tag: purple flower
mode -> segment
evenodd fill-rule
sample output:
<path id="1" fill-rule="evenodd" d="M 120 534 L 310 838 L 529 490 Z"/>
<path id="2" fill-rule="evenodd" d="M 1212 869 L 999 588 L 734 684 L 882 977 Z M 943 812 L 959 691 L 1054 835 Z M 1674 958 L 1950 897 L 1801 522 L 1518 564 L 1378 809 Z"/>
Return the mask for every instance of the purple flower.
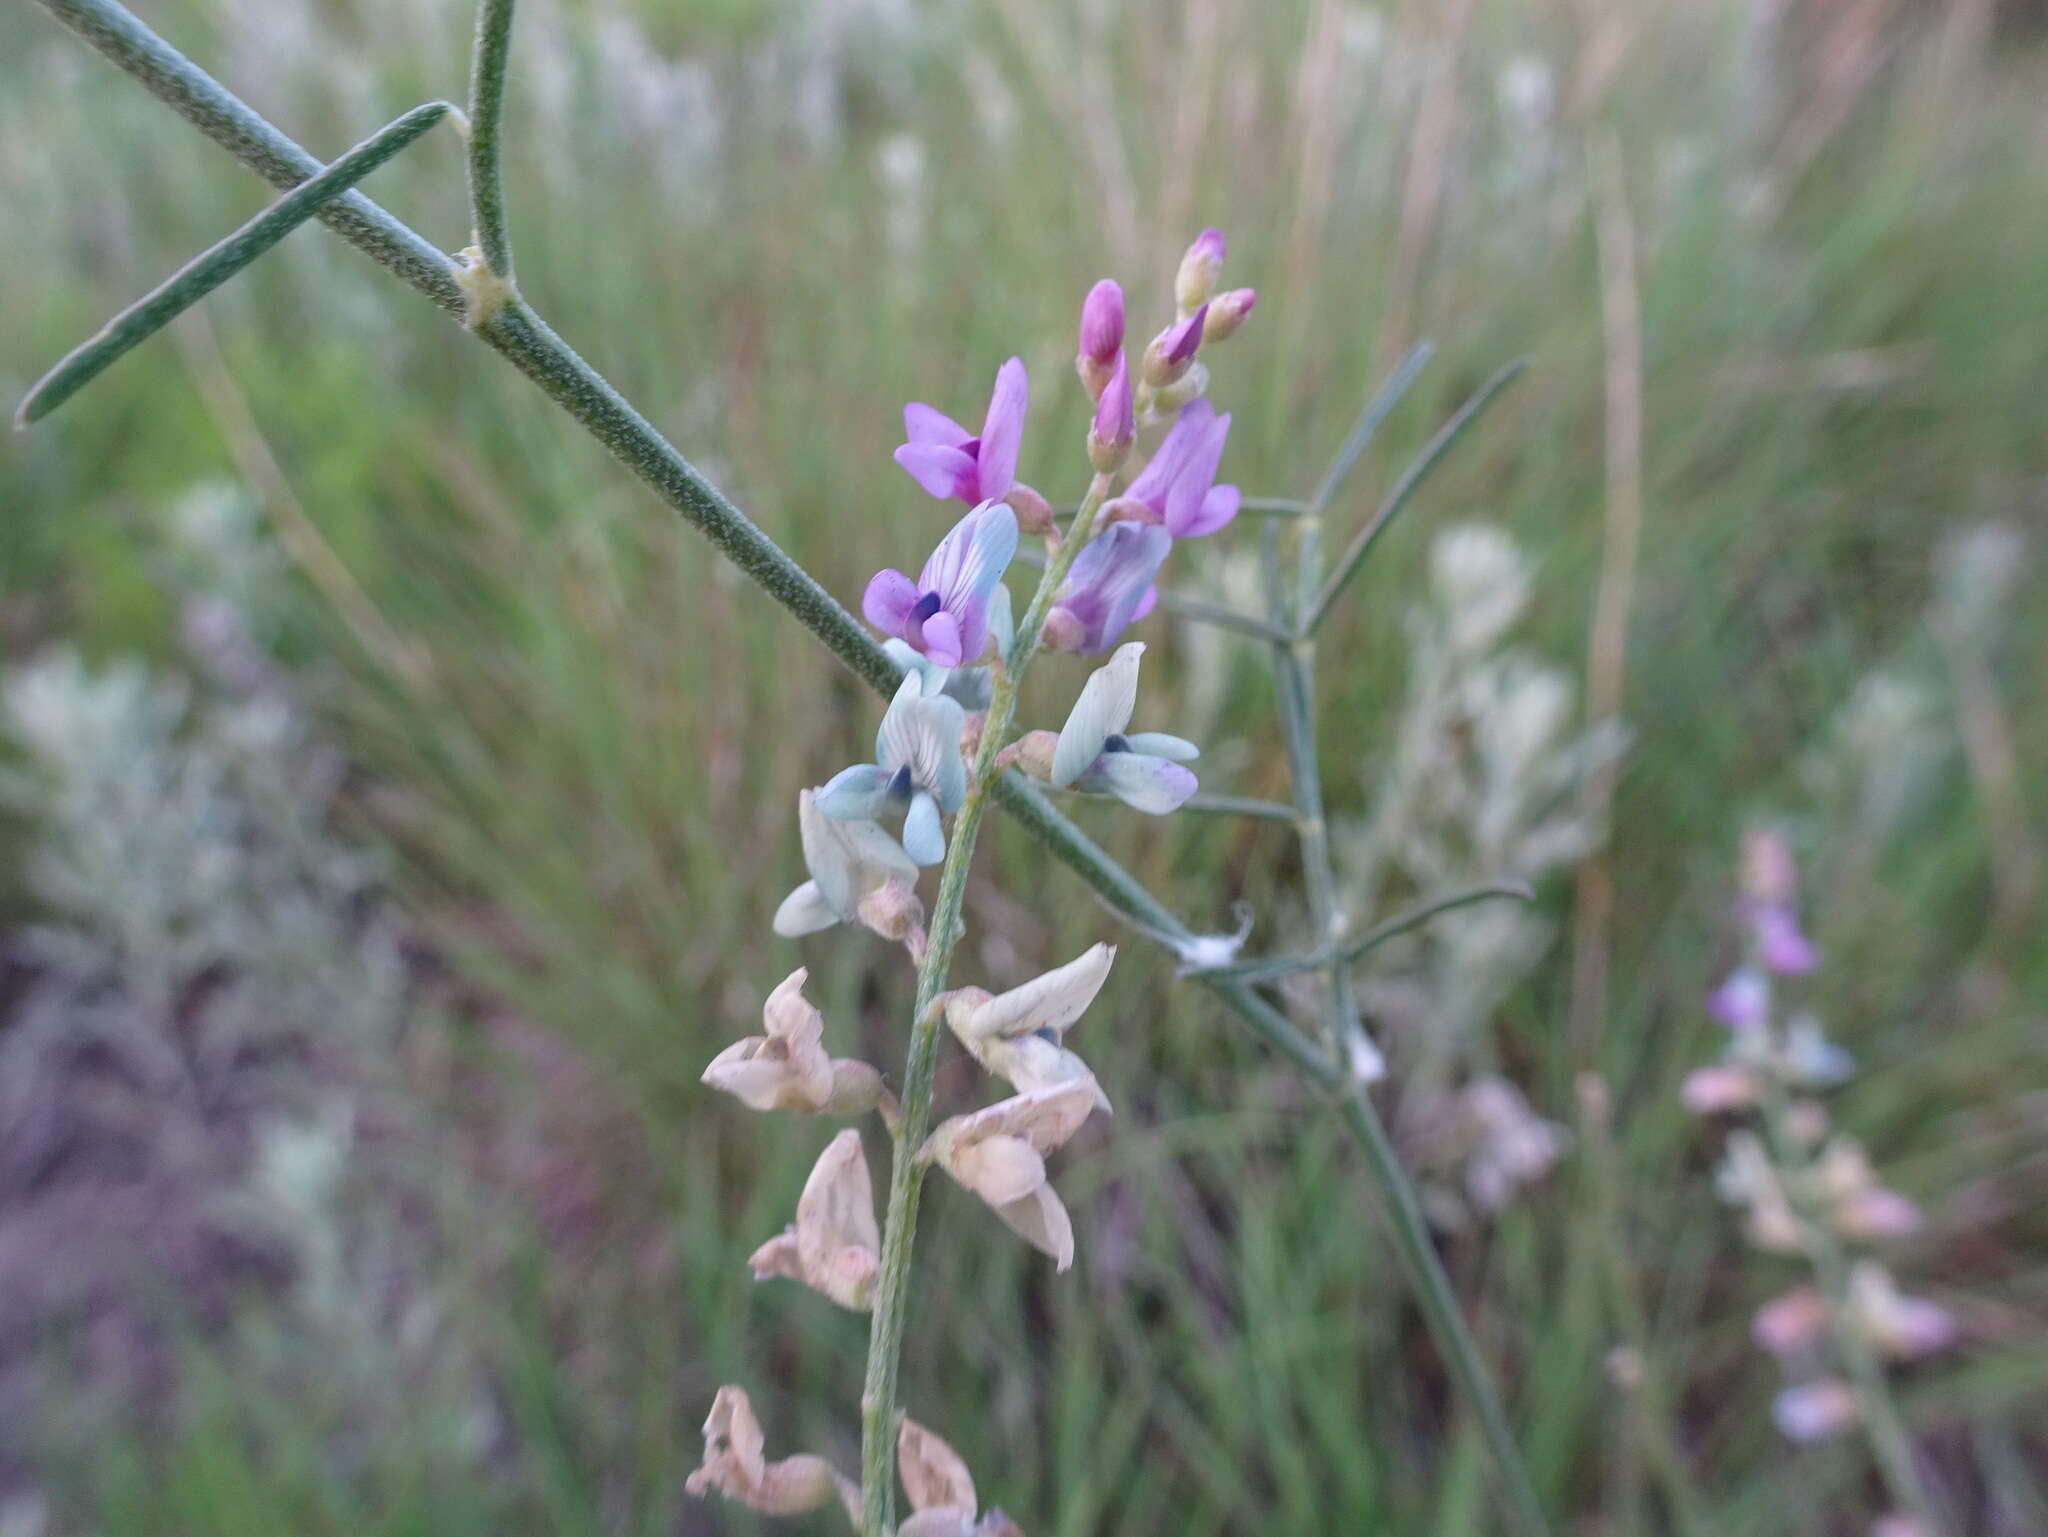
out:
<path id="1" fill-rule="evenodd" d="M 1801 932 L 1795 911 L 1788 905 L 1754 905 L 1748 914 L 1755 937 L 1758 957 L 1769 971 L 1782 975 L 1800 975 L 1812 971 L 1818 963 L 1817 951 L 1810 940 Z"/>
<path id="2" fill-rule="evenodd" d="M 1078 358 L 1084 365 L 1090 363 L 1107 367 L 1122 347 L 1125 329 L 1124 297 L 1121 288 L 1114 280 L 1103 279 L 1093 286 L 1084 301 L 1079 322 Z"/>
<path id="3" fill-rule="evenodd" d="M 1046 643 L 1057 649 L 1095 655 L 1110 648 L 1129 625 L 1149 612 L 1158 599 L 1152 580 L 1171 547 L 1172 538 L 1162 527 L 1120 521 L 1090 541 L 1078 554 L 1043 629 Z"/>
<path id="4" fill-rule="evenodd" d="M 869 582 L 862 600 L 862 613 L 879 631 L 902 640 L 938 667 L 953 668 L 980 657 L 988 638 L 990 597 L 1015 552 L 1018 537 L 1015 514 L 1001 502 L 985 501 L 968 513 L 947 534 L 924 565 L 916 582 L 892 568 L 880 572 Z"/>
<path id="5" fill-rule="evenodd" d="M 1124 492 L 1122 500 L 1139 502 L 1175 539 L 1208 535 L 1227 525 L 1237 515 L 1241 496 L 1236 486 L 1213 484 L 1232 418 L 1227 413 L 1219 416 L 1206 398 L 1198 398 L 1185 406 L 1148 464 Z"/>
<path id="6" fill-rule="evenodd" d="M 1739 968 L 1708 996 L 1707 1007 L 1710 1014 L 1724 1024 L 1738 1031 L 1759 1029 L 1768 1020 L 1771 1000 L 1769 980 L 1764 973 L 1750 966 Z"/>
<path id="7" fill-rule="evenodd" d="M 1028 396 L 1028 382 L 1022 361 L 1014 356 L 999 368 L 980 437 L 971 436 L 961 425 L 929 405 L 914 402 L 903 408 L 907 442 L 895 449 L 894 458 L 926 492 L 942 499 L 956 497 L 971 504 L 1004 499 L 1012 487 Z"/>

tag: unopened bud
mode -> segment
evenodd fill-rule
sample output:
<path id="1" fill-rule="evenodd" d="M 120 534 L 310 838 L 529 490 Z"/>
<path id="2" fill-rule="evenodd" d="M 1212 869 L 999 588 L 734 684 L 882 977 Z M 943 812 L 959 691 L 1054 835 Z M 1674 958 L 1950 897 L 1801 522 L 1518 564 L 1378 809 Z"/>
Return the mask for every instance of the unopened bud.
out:
<path id="1" fill-rule="evenodd" d="M 1076 652 L 1085 642 L 1088 628 L 1082 619 L 1064 606 L 1055 606 L 1048 614 L 1041 628 L 1040 639 L 1042 645 L 1054 651 Z"/>
<path id="2" fill-rule="evenodd" d="M 1175 286 L 1176 304 L 1183 315 L 1191 314 L 1207 303 L 1213 293 L 1227 254 L 1227 244 L 1221 231 L 1212 227 L 1203 230 L 1184 254 L 1177 272 Z"/>
<path id="3" fill-rule="evenodd" d="M 1199 347 L 1206 318 L 1206 306 L 1161 331 L 1147 346 L 1143 359 L 1142 372 L 1145 382 L 1157 389 L 1169 385 L 1186 373 Z"/>
<path id="4" fill-rule="evenodd" d="M 1232 335 L 1250 314 L 1256 302 L 1256 292 L 1250 288 L 1240 288 L 1223 293 L 1209 304 L 1204 325 L 1203 339 L 1205 343 L 1217 343 Z"/>
<path id="5" fill-rule="evenodd" d="M 1028 537 L 1043 537 L 1053 532 L 1056 526 L 1051 506 L 1038 491 L 1020 482 L 1012 486 L 1004 499 L 1015 515 L 1019 534 Z"/>
<path id="6" fill-rule="evenodd" d="M 1095 284 L 1085 299 L 1081 312 L 1076 363 L 1077 370 L 1092 396 L 1099 396 L 1109 380 L 1123 344 L 1125 328 L 1124 300 L 1120 286 L 1112 280 L 1104 279 Z"/>
<path id="7" fill-rule="evenodd" d="M 1153 408 L 1159 413 L 1175 413 L 1189 402 L 1207 394 L 1210 377 L 1209 371 L 1204 363 L 1196 361 L 1189 365 L 1184 373 L 1172 383 L 1156 391 Z"/>
<path id="8" fill-rule="evenodd" d="M 924 909 L 914 889 L 899 880 L 891 879 L 863 896 L 858 905 L 858 916 L 861 923 L 877 935 L 893 942 L 902 942 L 923 923 Z"/>
<path id="9" fill-rule="evenodd" d="M 1046 779 L 1050 777 L 1053 758 L 1058 742 L 1058 733 L 1041 729 L 1025 733 L 1014 745 L 1014 764 L 1033 778 Z M 1054 614 L 1065 614 L 1066 610 L 1054 609 Z M 1050 615 L 1046 624 L 1049 631 L 1052 621 Z M 1048 637 L 1046 644 L 1053 644 Z"/>
<path id="10" fill-rule="evenodd" d="M 1098 472 L 1109 473 L 1119 468 L 1128 456 L 1135 438 L 1135 421 L 1132 394 L 1124 355 L 1119 350 L 1110 380 L 1102 391 L 1088 436 L 1087 447 L 1091 464 Z"/>

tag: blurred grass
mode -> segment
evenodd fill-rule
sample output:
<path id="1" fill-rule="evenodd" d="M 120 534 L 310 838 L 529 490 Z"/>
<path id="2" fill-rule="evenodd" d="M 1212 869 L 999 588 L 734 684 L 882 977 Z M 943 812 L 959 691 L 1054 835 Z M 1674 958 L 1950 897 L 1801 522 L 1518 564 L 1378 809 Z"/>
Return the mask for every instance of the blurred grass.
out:
<path id="1" fill-rule="evenodd" d="M 151 517 L 192 479 L 275 460 L 295 502 L 387 625 L 431 665 L 408 682 L 309 585 L 291 637 L 368 782 L 362 812 L 403 851 L 407 903 L 463 976 L 575 1045 L 632 1113 L 595 1137 L 608 1222 L 565 1243 L 493 1209 L 453 1229 L 475 1256 L 465 1312 L 497 1361 L 512 1431 L 472 1482 L 414 1466 L 403 1439 L 339 1460 L 318 1418 L 211 1383 L 169 1446 L 106 1451 L 67 1486 L 105 1532 L 752 1530 L 744 1515 L 679 1499 L 712 1385 L 745 1381 L 777 1447 L 805 1444 L 851 1463 L 862 1324 L 744 1273 L 737 1259 L 782 1221 L 817 1143 L 806 1127 L 710 1103 L 695 1075 L 800 955 L 843 1049 L 894 1063 L 908 981 L 848 934 L 775 942 L 766 920 L 799 871 L 790 806 L 871 731 L 874 704 L 536 396 L 348 250 L 310 229 L 32 434 L 0 447 L 0 625 L 16 645 L 61 632 L 102 653 L 166 645 Z M 1322 681 L 1332 813 L 1354 808 L 1403 673 L 1400 616 L 1427 526 L 1451 513 L 1499 518 L 1541 556 L 1535 645 L 1580 657 L 1601 541 L 1602 338 L 1583 154 L 1595 125 L 1619 134 L 1643 256 L 1648 505 L 1625 710 L 1636 736 L 1615 809 L 1616 930 L 1608 1012 L 1585 1058 L 1568 1038 L 1566 954 L 1500 1020 L 1503 1052 L 1544 1112 L 1569 1120 L 1573 1074 L 1596 1066 L 1615 1091 L 1631 1250 L 1716 1532 L 1821 1531 L 1864 1497 L 1854 1454 L 1778 1446 L 1744 1322 L 1774 1277 L 1745 1258 L 1707 1183 L 1709 1141 L 1677 1111 L 1677 1080 L 1716 1046 L 1695 1002 L 1720 959 L 1727 865 L 1745 812 L 1795 802 L 1792 760 L 1873 661 L 1916 648 L 1931 548 L 1948 527 L 1994 516 L 2043 534 L 2048 213 L 2038 196 L 2048 67 L 2022 36 L 1937 98 L 1918 25 L 1803 174 L 1785 175 L 1771 126 L 1818 91 L 1796 54 L 1760 55 L 1736 8 L 1484 8 L 1464 42 L 1439 218 L 1407 310 L 1442 351 L 1357 480 L 1352 515 L 1492 366 L 1526 352 L 1533 370 L 1461 449 L 1346 602 Z M 1136 5 L 1089 20 L 1020 0 L 935 9 L 587 3 L 522 13 L 507 180 L 523 285 L 544 315 L 832 590 L 851 598 L 873 565 L 913 559 L 942 520 L 887 460 L 904 398 L 970 413 L 1000 358 L 1021 350 L 1036 386 L 1023 472 L 1056 499 L 1074 491 L 1082 404 L 1066 370 L 1074 304 L 1104 270 L 1151 316 L 1188 232 L 1218 221 L 1261 309 L 1216 360 L 1216 396 L 1237 415 L 1227 472 L 1259 494 L 1306 491 L 1384 358 L 1407 154 L 1426 62 L 1411 19 L 1324 5 Z M 1060 1175 L 1083 1234 L 1077 1271 L 1056 1283 L 951 1189 L 936 1191 L 906 1398 L 1033 1533 L 1485 1530 L 1481 1468 L 1330 1127 L 1155 955 L 1134 943 L 1085 1034 L 1120 1114 Z M 1938 1222 L 1905 1269 L 1944 1297 L 1983 1296 L 1989 1340 L 1912 1399 L 1930 1440 L 1967 1487 L 2039 1459 L 2044 1312 L 2040 1106 L 2048 968 L 2041 946 L 1991 932 L 1980 809 L 1959 779 L 1877 873 L 1820 918 L 1831 1022 L 1867 1065 L 1837 1110 Z M 0 381 L 15 393 L 110 311 L 260 205 L 257 185 L 37 15 L 0 17 L 0 167 L 17 297 L 0 312 Z M 1663 1529 L 1616 1490 L 1607 1322 L 1580 1171 L 1573 1166 L 1451 1258 L 1509 1386 L 1547 1500 L 1616 1532 Z M 362 1 L 297 11 L 174 0 L 147 19 L 319 151 L 462 79 L 468 9 Z M 1275 943 L 1295 919 L 1283 834 L 1204 820 L 1145 827 L 1097 812 L 1087 823 L 1197 924 L 1250 896 Z M 1006 830 L 971 901 L 965 967 L 1003 983 L 1102 934 L 1104 914 Z M 1247 793 L 1270 793 L 1282 765 L 1260 667 L 1229 664 L 1211 755 Z M 2040 826 L 2048 632 L 2037 565 L 2001 676 Z M 424 143 L 367 190 L 449 248 L 465 238 L 454 141 Z M 1157 625 L 1154 701 L 1200 685 L 1182 637 Z M 1502 70 L 1521 60 L 1549 70 L 1554 106 L 1518 119 Z M 1105 172 L 1103 122 L 1120 129 L 1128 166 Z"/>

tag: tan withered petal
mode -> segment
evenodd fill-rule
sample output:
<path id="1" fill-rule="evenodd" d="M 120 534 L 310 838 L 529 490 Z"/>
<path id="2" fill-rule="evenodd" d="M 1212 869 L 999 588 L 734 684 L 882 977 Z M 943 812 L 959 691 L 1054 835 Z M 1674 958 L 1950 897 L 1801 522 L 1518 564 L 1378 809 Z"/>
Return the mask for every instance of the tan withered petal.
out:
<path id="1" fill-rule="evenodd" d="M 754 1110 L 788 1109 L 858 1115 L 876 1106 L 884 1096 L 880 1073 L 866 1063 L 829 1057 L 822 1046 L 823 1017 L 801 994 L 808 972 L 801 967 L 776 987 L 763 1006 L 766 1035 L 744 1038 L 718 1054 L 702 1073 L 703 1083 L 732 1095 Z"/>
<path id="2" fill-rule="evenodd" d="M 951 1507 L 971 1515 L 980 1508 L 972 1477 L 963 1460 L 942 1438 L 906 1417 L 901 1424 L 898 1441 L 898 1468 L 913 1511 Z"/>
<path id="3" fill-rule="evenodd" d="M 956 1181 L 982 1198 L 1015 1232 L 1052 1257 L 1062 1272 L 1072 1264 L 1074 1244 L 1070 1218 L 1047 1180 L 1042 1160 L 1070 1139 L 1094 1108 L 1099 1092 L 1091 1075 L 1066 1083 L 1018 1095 L 977 1112 L 951 1118 L 934 1130 L 919 1157 L 939 1162 Z"/>
<path id="4" fill-rule="evenodd" d="M 950 1507 L 942 1507 L 915 1513 L 898 1525 L 896 1537 L 1022 1537 L 1022 1531 L 1013 1520 L 999 1510 L 992 1510 L 977 1521 L 971 1513 Z"/>
<path id="5" fill-rule="evenodd" d="M 720 1387 L 704 1426 L 705 1447 L 702 1464 L 685 1482 L 688 1493 L 701 1497 L 712 1491 L 763 1513 L 782 1515 L 808 1512 L 839 1498 L 847 1481 L 821 1457 L 801 1454 L 769 1463 L 764 1456 L 765 1439 L 745 1391 L 735 1386 Z"/>
<path id="6" fill-rule="evenodd" d="M 851 1310 L 867 1311 L 879 1268 L 880 1232 L 875 1216 L 872 1183 L 858 1131 L 847 1129 L 834 1138 L 818 1159 L 799 1198 L 795 1224 L 758 1248 L 748 1261 L 756 1279 L 783 1277 L 799 1281 Z"/>

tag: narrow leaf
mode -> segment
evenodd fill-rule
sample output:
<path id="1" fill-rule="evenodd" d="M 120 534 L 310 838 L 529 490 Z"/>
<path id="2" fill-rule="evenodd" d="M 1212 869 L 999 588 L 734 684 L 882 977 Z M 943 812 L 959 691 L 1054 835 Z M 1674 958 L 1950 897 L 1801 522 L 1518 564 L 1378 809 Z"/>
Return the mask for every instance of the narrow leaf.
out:
<path id="1" fill-rule="evenodd" d="M 1320 513 L 1330 505 L 1381 425 L 1434 354 L 1434 345 L 1424 340 L 1406 354 L 1389 377 L 1369 400 L 1326 471 L 1309 504 L 1309 511 Z"/>
<path id="2" fill-rule="evenodd" d="M 1382 945 L 1445 912 L 1479 902 L 1499 898 L 1532 901 L 1535 895 L 1527 885 L 1516 880 L 1483 884 L 1434 898 L 1396 915 L 1343 948 L 1341 955 L 1345 961 L 1355 961 Z"/>
<path id="3" fill-rule="evenodd" d="M 172 275 L 151 292 L 115 316 L 99 333 L 72 351 L 42 378 L 23 400 L 16 414 L 16 427 L 24 427 L 42 418 L 125 354 L 281 241 L 288 233 L 420 137 L 451 110 L 449 103 L 436 101 L 415 108 L 351 150 Z"/>
<path id="4" fill-rule="evenodd" d="M 1353 539 L 1322 588 L 1303 631 L 1313 635 L 1361 565 L 1377 539 L 1405 507 L 1458 438 L 1504 388 L 1526 369 L 1527 359 L 1517 359 L 1496 372 L 1438 432 L 1389 493 L 1374 517 Z"/>

